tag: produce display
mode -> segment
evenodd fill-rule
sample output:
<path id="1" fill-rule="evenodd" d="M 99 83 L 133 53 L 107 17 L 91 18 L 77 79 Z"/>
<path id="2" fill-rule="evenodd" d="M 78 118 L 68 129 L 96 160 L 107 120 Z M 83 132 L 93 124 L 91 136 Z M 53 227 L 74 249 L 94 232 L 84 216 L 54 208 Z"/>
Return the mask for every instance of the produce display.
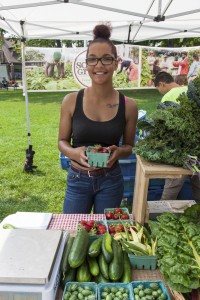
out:
<path id="1" fill-rule="evenodd" d="M 158 241 L 158 247 L 157 251 L 158 261 L 158 267 L 163 274 L 166 282 L 171 289 L 183 293 L 187 293 L 193 291 L 191 290 L 200 288 L 200 205 L 196 204 L 186 209 L 182 215 L 178 216 L 172 213 L 164 213 L 157 217 L 157 221 L 153 221 L 149 220 L 149 225 L 152 231 L 152 235 L 157 237 Z"/>
<path id="2" fill-rule="evenodd" d="M 191 169 L 191 157 L 196 157 L 196 161 L 200 161 L 200 118 L 196 117 L 200 115 L 200 76 L 199 76 L 189 83 L 187 94 L 180 95 L 177 99 L 180 103 L 180 107 L 176 108 L 168 106 L 166 109 L 157 109 L 150 115 L 148 120 L 142 120 L 138 122 L 138 128 L 148 133 L 144 138 L 139 140 L 136 144 L 134 149 L 135 153 L 141 156 L 146 160 L 169 164 L 182 167 Z M 196 167 L 192 170 L 199 172 L 199 163 L 195 163 Z"/>
<path id="3" fill-rule="evenodd" d="M 170 212 L 162 213 L 154 220 L 148 220 L 148 227 L 144 226 L 137 222 L 133 222 L 130 220 L 115 220 L 109 219 L 105 221 L 79 221 L 75 237 L 70 237 L 64 249 L 60 268 L 61 270 L 61 283 L 64 291 L 63 296 L 63 300 L 83 299 L 88 300 L 98 299 L 107 300 L 111 299 L 144 300 L 170 300 L 168 292 L 164 284 L 161 280 L 157 281 L 150 280 L 146 281 L 132 281 L 132 269 L 149 269 L 153 270 L 157 267 L 163 275 L 166 283 L 171 289 L 184 295 L 200 288 L 200 206 L 196 204 L 186 209 L 183 214 L 176 215 Z M 90 230 L 95 229 L 96 223 L 107 226 L 108 231 L 99 235 L 95 232 L 96 239 L 90 240 Z M 109 222 L 111 222 L 120 230 L 115 233 L 109 233 Z M 119 215 L 123 213 L 117 208 Z M 114 208 L 107 211 L 114 212 Z M 93 287 L 87 287 L 91 283 Z"/>

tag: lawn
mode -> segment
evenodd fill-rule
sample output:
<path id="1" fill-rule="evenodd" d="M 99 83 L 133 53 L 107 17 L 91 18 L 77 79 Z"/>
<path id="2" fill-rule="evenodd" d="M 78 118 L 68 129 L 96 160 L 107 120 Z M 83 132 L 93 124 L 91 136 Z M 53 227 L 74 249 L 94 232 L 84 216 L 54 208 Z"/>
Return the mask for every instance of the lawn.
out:
<path id="1" fill-rule="evenodd" d="M 21 90 L 9 91 L 0 90 L 0 113 L 1 111 L 0 131 L 0 221 L 9 214 L 19 211 L 34 211 L 60 213 L 62 212 L 63 201 L 65 192 L 67 171 L 62 170 L 60 166 L 59 153 L 57 146 L 57 141 L 59 118 L 61 102 L 66 92 L 38 93 L 29 93 L 29 105 L 31 140 L 35 152 L 34 159 L 34 165 L 38 166 L 34 173 L 27 173 L 23 171 L 26 156 L 25 151 L 28 146 L 26 111 L 25 101 Z M 147 111 L 147 116 L 155 109 L 162 96 L 155 90 L 145 90 L 129 90 L 123 91 L 124 94 L 136 100 L 139 108 Z"/>

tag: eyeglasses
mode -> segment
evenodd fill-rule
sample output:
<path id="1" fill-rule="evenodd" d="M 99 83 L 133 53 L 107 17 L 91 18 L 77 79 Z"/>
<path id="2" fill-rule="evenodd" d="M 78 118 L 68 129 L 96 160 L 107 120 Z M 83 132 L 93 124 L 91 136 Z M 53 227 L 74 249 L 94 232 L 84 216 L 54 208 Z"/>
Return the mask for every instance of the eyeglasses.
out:
<path id="1" fill-rule="evenodd" d="M 109 57 L 93 58 L 86 58 L 86 64 L 89 66 L 96 66 L 100 60 L 103 66 L 104 65 L 111 65 L 116 59 L 112 57 L 108 56 Z"/>

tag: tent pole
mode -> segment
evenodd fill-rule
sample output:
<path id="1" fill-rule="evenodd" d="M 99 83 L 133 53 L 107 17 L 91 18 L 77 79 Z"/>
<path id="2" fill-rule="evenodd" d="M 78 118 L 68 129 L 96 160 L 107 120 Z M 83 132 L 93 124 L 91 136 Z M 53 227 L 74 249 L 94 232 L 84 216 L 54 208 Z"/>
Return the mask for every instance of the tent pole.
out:
<path id="1" fill-rule="evenodd" d="M 22 60 L 22 73 L 23 91 L 23 96 L 25 97 L 26 111 L 27 128 L 28 132 L 28 141 L 29 145 L 31 145 L 31 141 L 30 124 L 29 110 L 28 95 L 27 90 L 26 77 L 25 60 L 25 44 L 22 38 L 21 42 Z"/>

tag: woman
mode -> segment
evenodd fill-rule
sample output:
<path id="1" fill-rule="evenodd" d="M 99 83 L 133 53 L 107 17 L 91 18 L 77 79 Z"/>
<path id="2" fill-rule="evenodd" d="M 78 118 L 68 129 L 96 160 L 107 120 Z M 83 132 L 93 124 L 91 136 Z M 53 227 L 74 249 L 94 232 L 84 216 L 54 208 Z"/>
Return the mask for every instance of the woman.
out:
<path id="1" fill-rule="evenodd" d="M 110 39 L 111 29 L 108 25 L 102 24 L 96 26 L 93 31 L 94 35 L 94 39 L 90 42 L 87 51 L 86 58 L 87 70 L 92 82 L 91 87 L 86 88 L 77 92 L 66 95 L 62 103 L 60 119 L 58 148 L 63 154 L 71 159 L 71 168 L 69 169 L 67 181 L 67 188 L 64 202 L 63 213 L 90 213 L 93 207 L 94 213 L 103 213 L 105 208 L 116 207 L 120 205 L 123 195 L 123 178 L 120 167 L 118 163 L 118 159 L 128 157 L 132 152 L 138 114 L 136 102 L 124 96 L 114 89 L 112 79 L 114 71 L 117 70 L 117 53 L 116 48 Z M 96 144 L 100 144 L 110 150 L 111 154 L 106 168 L 96 168 L 89 166 L 86 151 L 87 146 L 93 146 Z M 123 144 L 119 148 L 119 140 L 123 134 Z"/>
<path id="2" fill-rule="evenodd" d="M 198 55 L 194 53 L 193 56 L 193 61 L 191 65 L 187 76 L 188 82 L 188 83 L 193 80 L 197 77 L 200 66 L 199 57 Z"/>

